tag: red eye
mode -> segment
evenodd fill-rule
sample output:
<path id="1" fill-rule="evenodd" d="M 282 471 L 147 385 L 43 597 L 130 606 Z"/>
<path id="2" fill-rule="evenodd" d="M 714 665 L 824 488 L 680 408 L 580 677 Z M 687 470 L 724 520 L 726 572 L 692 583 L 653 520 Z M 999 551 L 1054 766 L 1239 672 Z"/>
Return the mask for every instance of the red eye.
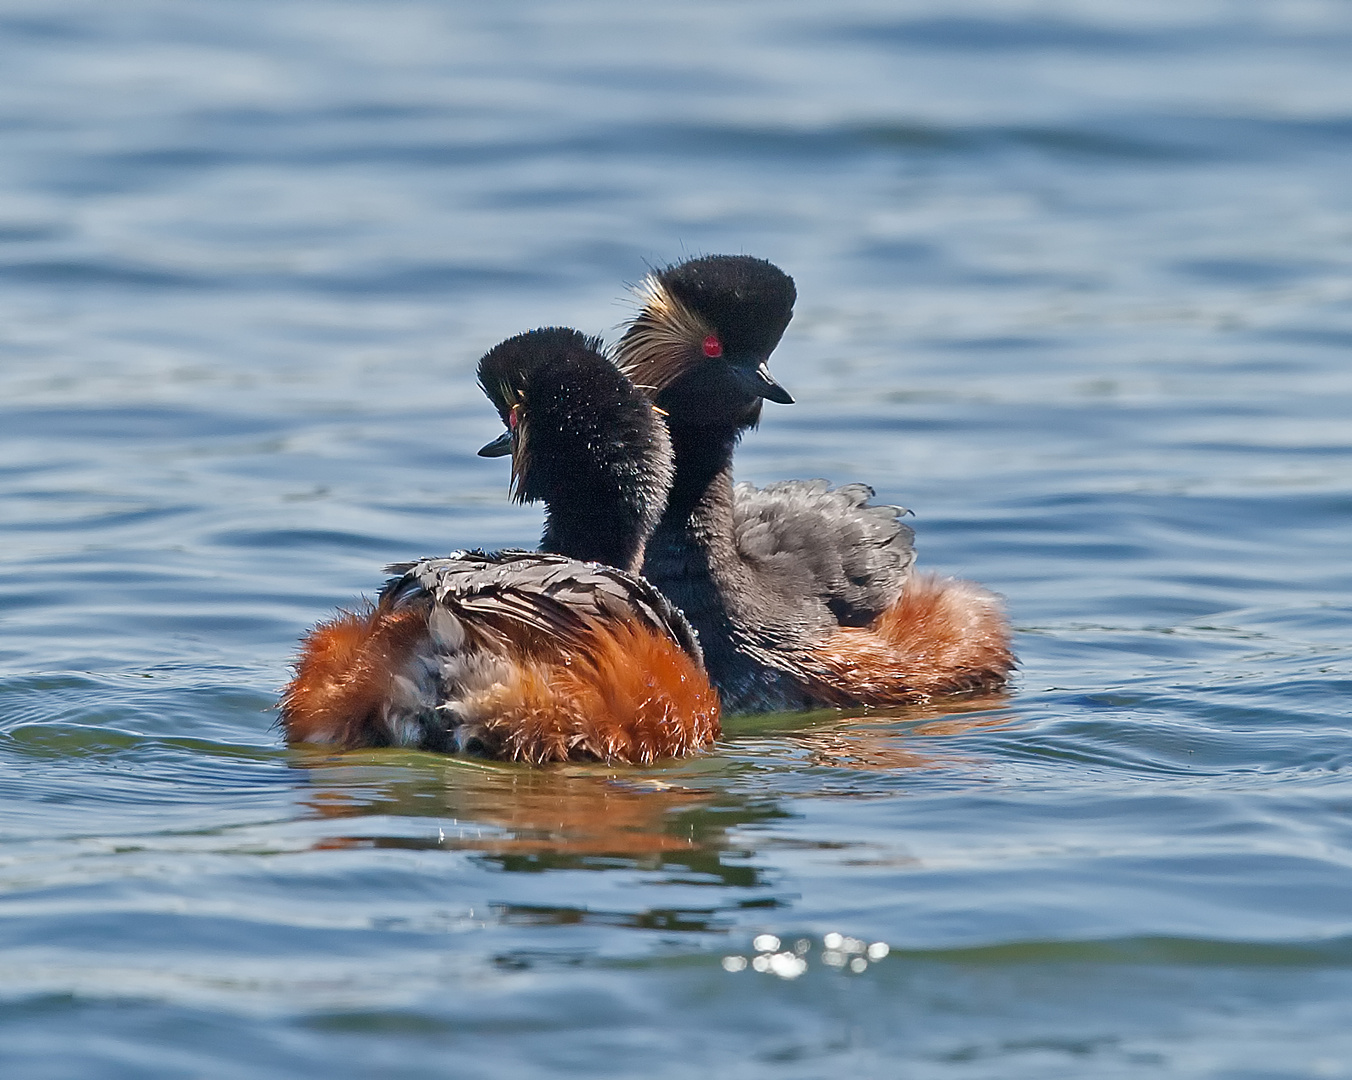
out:
<path id="1" fill-rule="evenodd" d="M 508 421 L 509 430 L 513 432 L 517 429 L 519 421 L 519 410 L 520 406 L 514 406 L 509 410 Z"/>
<path id="2" fill-rule="evenodd" d="M 716 358 L 721 356 L 723 352 L 722 344 L 717 336 L 712 334 L 704 339 L 702 347 L 704 355 L 711 358 Z"/>

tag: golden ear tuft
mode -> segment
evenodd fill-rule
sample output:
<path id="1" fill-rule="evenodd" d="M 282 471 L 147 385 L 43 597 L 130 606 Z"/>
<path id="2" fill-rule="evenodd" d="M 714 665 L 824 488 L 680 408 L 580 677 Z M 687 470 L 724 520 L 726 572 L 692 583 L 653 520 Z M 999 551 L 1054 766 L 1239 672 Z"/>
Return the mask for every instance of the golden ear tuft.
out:
<path id="1" fill-rule="evenodd" d="M 702 344 L 714 332 L 698 315 L 670 293 L 655 275 L 650 275 L 634 290 L 643 306 L 618 345 L 616 365 L 639 389 L 654 395 L 673 383 L 704 359 Z"/>
<path id="2" fill-rule="evenodd" d="M 524 490 L 525 473 L 529 467 L 529 458 L 528 419 L 520 412 L 521 404 L 514 404 L 509 414 L 511 418 L 510 428 L 512 435 L 511 473 L 509 491 L 511 499 L 519 504 L 526 501 Z"/>

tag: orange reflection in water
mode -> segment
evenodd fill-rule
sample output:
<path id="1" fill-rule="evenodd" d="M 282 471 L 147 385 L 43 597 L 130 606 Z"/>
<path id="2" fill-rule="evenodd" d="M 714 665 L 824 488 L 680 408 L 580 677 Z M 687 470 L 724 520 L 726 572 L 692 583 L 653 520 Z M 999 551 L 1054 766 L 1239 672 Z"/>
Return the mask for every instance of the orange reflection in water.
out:
<path id="1" fill-rule="evenodd" d="M 828 727 L 795 733 L 792 737 L 797 746 L 806 750 L 813 765 L 869 771 L 891 771 L 944 768 L 971 764 L 973 756 L 933 741 L 987 729 L 1010 727 L 1018 719 L 1009 712 L 1010 695 L 1001 693 L 853 716 L 836 722 Z"/>
<path id="2" fill-rule="evenodd" d="M 304 799 L 318 817 L 337 820 L 379 816 L 437 818 L 439 830 L 436 840 L 362 835 L 328 837 L 315 846 L 323 848 L 367 846 L 422 847 L 480 851 L 506 859 L 517 857 L 536 860 L 531 866 L 585 866 L 609 858 L 649 864 L 676 863 L 726 878 L 740 873 L 721 856 L 746 849 L 731 833 L 739 826 L 785 815 L 774 797 L 773 782 L 749 786 L 739 770 L 744 750 L 756 750 L 759 766 L 778 748 L 786 773 L 809 765 L 878 772 L 969 766 L 973 758 L 945 741 L 967 733 L 1014 724 L 1006 694 L 846 716 L 754 718 L 758 730 L 722 743 L 726 752 L 700 756 L 660 769 L 576 765 L 525 767 L 396 751 L 368 751 L 297 758 L 311 782 Z"/>
<path id="3" fill-rule="evenodd" d="M 425 757 L 401 769 L 376 764 L 372 753 L 367 766 L 343 760 L 310 763 L 308 771 L 314 786 L 304 799 L 318 816 L 337 819 L 382 814 L 439 818 L 441 834 L 435 846 L 500 853 L 548 853 L 553 855 L 638 857 L 725 847 L 726 825 L 745 819 L 734 811 L 728 823 L 692 819 L 692 813 L 711 805 L 720 794 L 699 787 L 644 776 L 637 770 L 614 772 L 596 768 L 498 766 L 458 761 L 427 765 Z M 345 847 L 373 844 L 371 837 L 332 837 L 318 846 Z"/>

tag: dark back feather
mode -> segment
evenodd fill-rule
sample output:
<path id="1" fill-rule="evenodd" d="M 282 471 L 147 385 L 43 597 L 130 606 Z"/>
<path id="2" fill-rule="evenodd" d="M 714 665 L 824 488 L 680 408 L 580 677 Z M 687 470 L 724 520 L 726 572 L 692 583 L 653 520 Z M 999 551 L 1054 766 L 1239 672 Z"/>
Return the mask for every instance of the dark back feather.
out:
<path id="1" fill-rule="evenodd" d="M 566 557 L 537 552 L 507 550 L 498 552 L 464 551 L 445 557 L 389 566 L 386 570 L 395 575 L 383 587 L 379 603 L 397 608 L 417 603 L 428 597 L 458 617 L 465 626 L 490 627 L 513 638 L 521 632 L 540 636 L 554 647 L 577 648 L 584 646 L 589 629 L 616 618 L 633 620 L 669 637 L 699 664 L 703 659 L 698 639 L 686 618 L 659 591 L 642 578 L 610 566 L 580 563 Z"/>

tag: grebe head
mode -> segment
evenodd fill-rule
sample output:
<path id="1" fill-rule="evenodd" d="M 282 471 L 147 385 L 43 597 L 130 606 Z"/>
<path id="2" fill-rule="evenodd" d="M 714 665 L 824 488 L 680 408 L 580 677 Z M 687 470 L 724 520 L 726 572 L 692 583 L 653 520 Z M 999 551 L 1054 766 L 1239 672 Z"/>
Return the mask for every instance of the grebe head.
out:
<path id="1" fill-rule="evenodd" d="M 792 278 L 768 261 L 747 256 L 716 255 L 694 259 L 651 273 L 637 288 L 643 307 L 629 325 L 619 345 L 616 363 L 678 423 L 751 425 L 759 418 L 762 398 L 789 405 L 794 399 L 769 373 L 767 361 L 791 319 L 796 292 Z"/>
<path id="2" fill-rule="evenodd" d="M 508 427 L 503 436 L 479 450 L 482 456 L 512 455 L 512 495 L 517 502 L 545 501 L 548 514 L 542 550 L 635 570 L 641 565 L 643 550 L 664 509 L 674 472 L 669 435 L 653 404 L 601 353 L 601 341 L 569 328 L 545 328 L 514 336 L 491 349 L 479 362 L 478 381 Z"/>

